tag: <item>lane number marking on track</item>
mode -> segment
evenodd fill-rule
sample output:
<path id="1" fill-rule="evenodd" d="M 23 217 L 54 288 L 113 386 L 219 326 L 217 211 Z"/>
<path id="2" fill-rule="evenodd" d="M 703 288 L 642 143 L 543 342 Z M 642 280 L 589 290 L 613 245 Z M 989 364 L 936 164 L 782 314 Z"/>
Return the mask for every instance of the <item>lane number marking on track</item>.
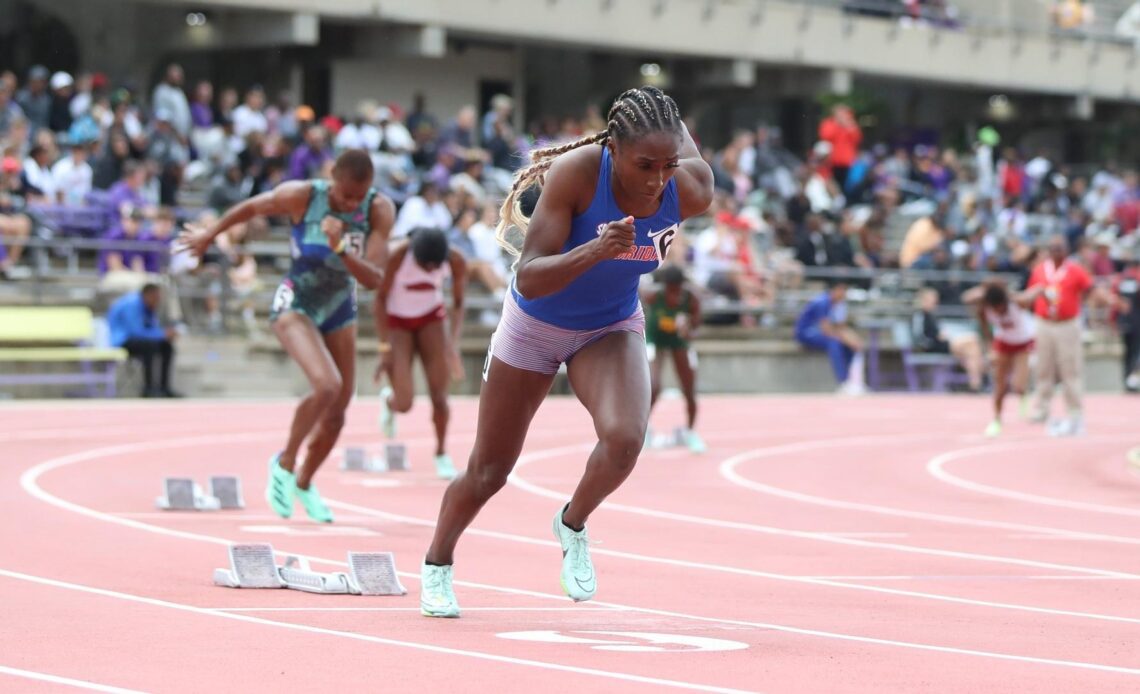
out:
<path id="1" fill-rule="evenodd" d="M 588 645 L 591 649 L 609 651 L 654 653 L 659 652 L 727 651 L 747 649 L 749 644 L 736 641 L 697 636 L 638 632 L 582 630 L 583 631 L 562 632 L 551 630 L 507 632 L 497 634 L 498 638 L 545 643 Z M 615 638 L 595 638 L 598 636 Z"/>

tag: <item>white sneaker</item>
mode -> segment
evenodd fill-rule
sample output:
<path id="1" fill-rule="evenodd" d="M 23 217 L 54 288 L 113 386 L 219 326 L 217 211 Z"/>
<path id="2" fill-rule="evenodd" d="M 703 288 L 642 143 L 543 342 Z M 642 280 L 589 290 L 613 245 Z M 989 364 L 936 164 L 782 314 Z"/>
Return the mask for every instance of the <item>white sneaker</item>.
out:
<path id="1" fill-rule="evenodd" d="M 380 398 L 381 408 L 379 420 L 381 430 L 385 437 L 389 439 L 395 439 L 397 430 L 395 414 L 388 405 L 388 399 L 394 393 L 391 387 L 386 386 L 380 390 Z"/>
<path id="2" fill-rule="evenodd" d="M 460 610 L 455 597 L 452 585 L 452 566 L 435 566 L 424 563 L 421 569 L 421 613 L 425 616 L 431 617 L 456 618 L 460 616 Z"/>
<path id="3" fill-rule="evenodd" d="M 596 576 L 590 556 L 589 541 L 586 528 L 578 532 L 573 531 L 561 521 L 565 506 L 556 513 L 553 523 L 553 531 L 562 548 L 563 558 L 561 573 L 561 584 L 564 591 L 575 602 L 590 600 L 596 592 Z"/>

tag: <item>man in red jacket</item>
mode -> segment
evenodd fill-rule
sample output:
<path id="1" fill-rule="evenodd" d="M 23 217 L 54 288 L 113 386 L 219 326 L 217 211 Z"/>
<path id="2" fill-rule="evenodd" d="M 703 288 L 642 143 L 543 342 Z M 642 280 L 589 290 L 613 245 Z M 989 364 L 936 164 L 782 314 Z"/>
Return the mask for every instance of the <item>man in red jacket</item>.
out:
<path id="1" fill-rule="evenodd" d="M 833 106 L 832 117 L 824 120 L 819 126 L 819 139 L 832 145 L 830 160 L 834 178 L 841 188 L 845 187 L 849 171 L 858 156 L 858 151 L 863 135 L 851 108 L 843 103 Z"/>
<path id="2" fill-rule="evenodd" d="M 1083 350 L 1080 315 L 1083 300 L 1093 287 L 1092 279 L 1082 266 L 1068 257 L 1067 244 L 1063 236 L 1055 236 L 1048 241 L 1047 248 L 1048 256 L 1035 267 L 1026 288 L 1045 287 L 1034 303 L 1034 312 L 1037 318 L 1037 400 L 1034 421 L 1047 421 L 1055 385 L 1060 384 L 1068 411 L 1068 417 L 1052 421 L 1049 427 L 1049 435 L 1060 436 L 1080 435 L 1084 429 L 1082 410 L 1082 380 Z"/>

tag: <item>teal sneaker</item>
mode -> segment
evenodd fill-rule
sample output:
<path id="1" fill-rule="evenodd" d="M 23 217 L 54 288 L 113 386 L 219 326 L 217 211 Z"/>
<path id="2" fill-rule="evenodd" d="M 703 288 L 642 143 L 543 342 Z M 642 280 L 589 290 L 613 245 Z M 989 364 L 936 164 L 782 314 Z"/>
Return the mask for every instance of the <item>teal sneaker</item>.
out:
<path id="1" fill-rule="evenodd" d="M 596 592 L 596 577 L 589 550 L 589 540 L 586 528 L 578 532 L 573 531 L 561 521 L 565 507 L 556 513 L 553 523 L 553 531 L 561 546 L 563 553 L 563 560 L 561 572 L 561 584 L 564 591 L 575 602 L 590 600 Z"/>
<path id="2" fill-rule="evenodd" d="M 287 519 L 291 517 L 293 509 L 296 487 L 294 474 L 280 467 L 280 452 L 271 457 L 269 463 L 269 477 L 265 495 L 267 502 L 275 513 L 281 517 Z"/>
<path id="3" fill-rule="evenodd" d="M 430 565 L 425 562 L 421 568 L 421 614 L 428 617 L 449 618 L 458 618 L 460 614 L 460 609 L 455 597 L 452 585 L 453 566 L 438 566 Z"/>
<path id="4" fill-rule="evenodd" d="M 707 449 L 706 445 L 702 438 L 693 430 L 690 429 L 685 432 L 684 437 L 685 443 L 691 453 L 700 454 L 704 453 Z"/>
<path id="5" fill-rule="evenodd" d="M 310 483 L 310 488 L 306 490 L 296 487 L 296 497 L 301 503 L 310 519 L 320 523 L 332 523 L 334 519 L 332 512 L 322 499 L 315 484 Z"/>
<path id="6" fill-rule="evenodd" d="M 448 454 L 436 455 L 434 459 L 437 475 L 440 479 L 447 480 L 453 480 L 457 475 L 452 459 Z"/>
<path id="7" fill-rule="evenodd" d="M 395 413 L 388 407 L 388 399 L 394 393 L 390 387 L 386 386 L 380 392 L 381 411 L 379 419 L 381 430 L 385 437 L 389 439 L 395 439 L 397 431 Z"/>
<path id="8" fill-rule="evenodd" d="M 984 434 L 988 438 L 994 438 L 1001 435 L 1003 428 L 1001 422 L 997 420 L 993 420 L 986 428 Z"/>

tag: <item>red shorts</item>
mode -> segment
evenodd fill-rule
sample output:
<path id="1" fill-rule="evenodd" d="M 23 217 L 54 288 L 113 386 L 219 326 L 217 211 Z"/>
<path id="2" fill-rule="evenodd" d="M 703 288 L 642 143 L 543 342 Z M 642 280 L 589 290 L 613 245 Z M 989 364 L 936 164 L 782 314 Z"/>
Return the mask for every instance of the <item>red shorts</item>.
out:
<path id="1" fill-rule="evenodd" d="M 447 316 L 446 308 L 441 305 L 427 314 L 417 317 L 406 317 L 396 316 L 389 314 L 387 317 L 387 323 L 389 328 L 402 330 L 410 332 L 415 332 L 433 323 L 444 320 Z"/>
<path id="2" fill-rule="evenodd" d="M 994 351 L 1000 354 L 1009 355 L 1015 355 L 1031 351 L 1034 346 L 1034 339 L 1024 343 L 1014 344 L 1008 343 L 998 339 L 994 339 L 992 345 Z"/>

